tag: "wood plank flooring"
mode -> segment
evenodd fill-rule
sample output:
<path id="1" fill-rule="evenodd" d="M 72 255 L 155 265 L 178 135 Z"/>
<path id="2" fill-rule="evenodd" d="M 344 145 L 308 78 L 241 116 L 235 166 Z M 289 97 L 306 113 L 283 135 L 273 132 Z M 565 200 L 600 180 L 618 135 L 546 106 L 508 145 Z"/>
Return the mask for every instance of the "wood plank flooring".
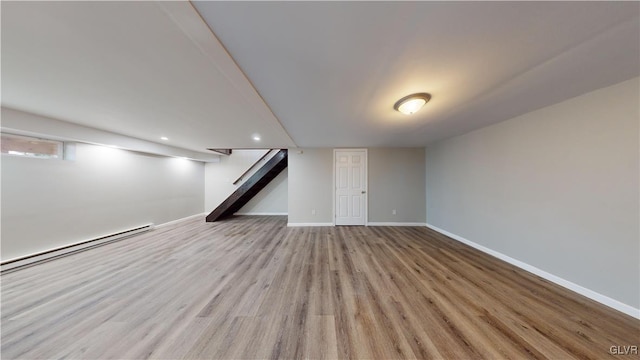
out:
<path id="1" fill-rule="evenodd" d="M 167 359 L 435 359 L 515 359 L 530 358 L 571 359 L 636 358 L 609 355 L 611 346 L 640 345 L 640 321 L 596 303 L 425 228 L 411 227 L 346 227 L 286 228 L 286 217 L 251 216 L 215 223 L 193 220 L 1 276 L 1 354 L 3 359 L 133 359 L 144 358 Z"/>

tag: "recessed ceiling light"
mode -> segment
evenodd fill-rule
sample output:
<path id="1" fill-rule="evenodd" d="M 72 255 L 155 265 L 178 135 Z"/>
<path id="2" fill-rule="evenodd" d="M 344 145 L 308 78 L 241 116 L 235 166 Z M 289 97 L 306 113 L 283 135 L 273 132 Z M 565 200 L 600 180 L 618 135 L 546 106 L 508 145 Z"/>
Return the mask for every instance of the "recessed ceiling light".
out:
<path id="1" fill-rule="evenodd" d="M 163 136 L 159 139 L 166 141 L 169 140 L 168 137 Z"/>
<path id="2" fill-rule="evenodd" d="M 410 115 L 418 111 L 431 99 L 431 95 L 427 93 L 416 93 L 404 97 L 397 101 L 394 105 L 394 109 L 406 115 Z"/>
<path id="3" fill-rule="evenodd" d="M 255 133 L 252 137 L 253 140 L 256 141 L 260 141 L 261 139 L 260 135 L 256 134 Z"/>

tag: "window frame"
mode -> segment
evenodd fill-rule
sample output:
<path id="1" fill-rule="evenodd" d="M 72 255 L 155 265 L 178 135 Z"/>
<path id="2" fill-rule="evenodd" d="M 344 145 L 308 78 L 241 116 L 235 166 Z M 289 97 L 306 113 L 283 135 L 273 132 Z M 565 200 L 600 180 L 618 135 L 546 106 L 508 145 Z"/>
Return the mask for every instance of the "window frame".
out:
<path id="1" fill-rule="evenodd" d="M 65 159 L 65 151 L 66 145 L 64 141 L 42 138 L 33 136 L 13 134 L 14 133 L 0 132 L 0 139 L 1 147 L 0 151 L 2 156 L 6 156 L 37 159 L 56 160 L 61 160 Z M 55 154 L 42 152 L 28 152 L 24 149 L 14 148 L 16 149 L 5 148 L 6 141 L 10 139 L 16 139 L 29 142 L 35 145 L 38 143 L 49 144 L 55 145 L 57 150 Z"/>

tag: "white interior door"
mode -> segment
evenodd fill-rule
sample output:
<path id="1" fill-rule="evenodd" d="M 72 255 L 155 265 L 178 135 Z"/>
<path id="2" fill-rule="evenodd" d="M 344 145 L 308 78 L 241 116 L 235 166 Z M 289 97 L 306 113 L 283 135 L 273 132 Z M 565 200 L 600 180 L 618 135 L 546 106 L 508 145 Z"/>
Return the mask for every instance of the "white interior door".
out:
<path id="1" fill-rule="evenodd" d="M 367 154 L 366 150 L 334 150 L 335 174 L 335 225 L 365 225 L 366 221 L 367 199 Z"/>

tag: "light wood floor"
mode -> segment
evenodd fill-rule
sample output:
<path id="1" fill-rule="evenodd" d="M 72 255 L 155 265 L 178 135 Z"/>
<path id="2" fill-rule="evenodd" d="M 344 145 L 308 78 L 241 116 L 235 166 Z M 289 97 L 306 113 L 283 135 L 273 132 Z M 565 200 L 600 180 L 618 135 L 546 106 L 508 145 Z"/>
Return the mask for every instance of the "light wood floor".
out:
<path id="1" fill-rule="evenodd" d="M 212 224 L 194 220 L 8 274 L 2 275 L 2 358 L 76 358 L 93 359 L 176 358 L 239 359 L 350 358 L 371 359 L 446 358 L 450 359 L 607 358 L 611 346 L 639 345 L 640 322 L 424 228 L 360 227 L 286 228 L 286 217 L 238 217 Z"/>

